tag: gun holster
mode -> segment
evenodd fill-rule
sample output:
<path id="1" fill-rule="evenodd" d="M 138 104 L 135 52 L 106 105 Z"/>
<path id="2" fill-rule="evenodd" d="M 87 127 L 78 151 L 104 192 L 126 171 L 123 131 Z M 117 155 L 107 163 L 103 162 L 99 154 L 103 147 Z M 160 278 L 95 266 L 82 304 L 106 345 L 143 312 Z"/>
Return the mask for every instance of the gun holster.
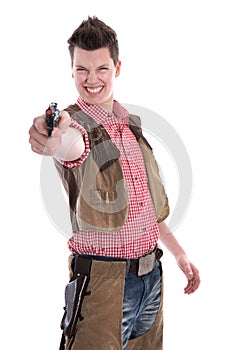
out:
<path id="1" fill-rule="evenodd" d="M 64 309 L 65 311 L 60 325 L 63 332 L 62 341 L 61 339 L 60 349 L 64 349 L 65 341 L 64 337 L 72 338 L 75 334 L 78 325 L 78 321 L 83 319 L 81 312 L 81 308 L 83 300 L 86 295 L 90 295 L 90 292 L 87 292 L 87 288 L 90 278 L 90 273 L 92 260 L 87 258 L 83 258 L 75 254 L 72 261 L 72 267 L 73 275 L 68 283 L 65 288 L 65 305 Z"/>

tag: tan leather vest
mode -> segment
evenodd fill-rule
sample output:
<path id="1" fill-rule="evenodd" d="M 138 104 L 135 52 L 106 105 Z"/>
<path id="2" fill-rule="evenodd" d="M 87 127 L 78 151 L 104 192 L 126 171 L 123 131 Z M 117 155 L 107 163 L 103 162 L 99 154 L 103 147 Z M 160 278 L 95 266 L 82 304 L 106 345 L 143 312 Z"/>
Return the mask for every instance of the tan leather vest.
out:
<path id="1" fill-rule="evenodd" d="M 101 124 L 97 124 L 94 120 L 80 109 L 77 104 L 69 106 L 66 110 L 74 120 L 78 122 L 87 132 L 90 145 L 90 153 L 82 164 L 72 169 L 68 169 L 56 160 L 54 160 L 65 189 L 69 197 L 70 213 L 73 231 L 84 230 L 114 232 L 122 228 L 127 219 L 129 211 L 129 204 L 128 195 L 119 158 L 120 154 L 116 146 L 111 140 L 109 135 L 106 130 Z M 159 169 L 156 161 L 152 153 L 152 149 L 142 134 L 140 117 L 133 115 L 129 115 L 129 126 L 136 138 L 141 148 L 148 177 L 149 188 L 153 201 L 158 222 L 162 221 L 169 215 L 169 209 L 168 200 L 159 173 Z"/>

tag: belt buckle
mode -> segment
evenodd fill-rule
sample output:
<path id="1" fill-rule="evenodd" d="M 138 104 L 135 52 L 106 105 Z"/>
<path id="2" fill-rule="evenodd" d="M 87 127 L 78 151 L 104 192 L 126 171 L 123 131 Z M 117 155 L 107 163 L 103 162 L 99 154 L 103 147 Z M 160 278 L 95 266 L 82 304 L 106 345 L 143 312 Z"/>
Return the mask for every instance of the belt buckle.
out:
<path id="1" fill-rule="evenodd" d="M 151 252 L 153 253 L 147 255 L 140 258 L 139 259 L 138 276 L 142 276 L 147 274 L 153 270 L 155 263 L 156 258 L 155 256 L 155 252 Z"/>

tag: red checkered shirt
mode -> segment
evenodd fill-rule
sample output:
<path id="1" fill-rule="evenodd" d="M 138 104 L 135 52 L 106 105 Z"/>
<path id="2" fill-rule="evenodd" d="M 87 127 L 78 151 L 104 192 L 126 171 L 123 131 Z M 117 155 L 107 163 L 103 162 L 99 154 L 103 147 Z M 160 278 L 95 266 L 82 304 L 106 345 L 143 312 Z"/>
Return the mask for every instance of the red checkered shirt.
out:
<path id="1" fill-rule="evenodd" d="M 128 190 L 130 209 L 128 218 L 125 224 L 119 231 L 106 233 L 107 232 L 76 231 L 68 242 L 69 249 L 74 253 L 92 255 L 97 255 L 122 258 L 138 258 L 150 252 L 155 248 L 159 235 L 159 230 L 153 203 L 148 186 L 148 181 L 142 153 L 138 143 L 128 124 L 128 112 L 118 102 L 114 101 L 113 108 L 113 113 L 109 113 L 99 106 L 88 104 L 79 96 L 77 103 L 80 108 L 97 122 L 102 124 L 107 131 L 112 140 L 116 145 L 120 152 L 120 160 L 124 177 Z M 90 150 L 87 134 L 82 127 L 73 121 L 72 125 L 80 130 L 84 136 L 85 146 L 85 151 L 81 158 L 75 162 L 65 162 L 64 165 L 70 168 L 81 164 L 86 158 Z"/>

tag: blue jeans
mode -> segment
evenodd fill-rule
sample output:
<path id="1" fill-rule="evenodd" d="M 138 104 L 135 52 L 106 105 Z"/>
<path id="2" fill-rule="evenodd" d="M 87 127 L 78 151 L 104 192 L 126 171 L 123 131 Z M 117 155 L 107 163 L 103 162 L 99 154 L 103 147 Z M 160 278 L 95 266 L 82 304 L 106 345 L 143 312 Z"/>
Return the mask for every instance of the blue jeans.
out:
<path id="1" fill-rule="evenodd" d="M 148 274 L 140 277 L 135 273 L 126 273 L 125 286 L 123 305 L 122 335 L 123 350 L 126 350 L 127 343 L 131 339 L 137 338 L 150 330 L 155 320 L 159 308 L 161 292 L 161 281 L 162 279 L 160 262 L 156 261 L 154 269 Z"/>

